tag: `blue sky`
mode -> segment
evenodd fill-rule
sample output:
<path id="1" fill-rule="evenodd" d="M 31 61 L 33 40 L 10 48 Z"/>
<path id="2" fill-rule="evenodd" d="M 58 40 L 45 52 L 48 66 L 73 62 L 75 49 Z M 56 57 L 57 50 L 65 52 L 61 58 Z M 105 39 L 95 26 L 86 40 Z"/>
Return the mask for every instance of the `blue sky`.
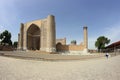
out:
<path id="1" fill-rule="evenodd" d="M 33 20 L 46 18 L 49 14 L 51 14 L 55 16 L 56 20 L 56 37 L 58 38 L 62 38 L 66 37 L 67 39 L 67 40 L 68 45 L 71 41 L 72 40 L 77 40 L 77 43 L 80 44 L 83 40 L 83 26 L 88 26 L 89 45 L 89 49 L 95 49 L 94 44 L 96 40 L 98 37 L 103 35 L 111 39 L 111 43 L 116 41 L 120 40 L 120 36 L 119 38 L 120 32 L 120 0 L 0 0 L 0 32 L 7 30 L 11 32 L 12 34 L 12 39 L 13 41 L 17 41 L 20 27 L 20 23 L 25 23 Z"/>

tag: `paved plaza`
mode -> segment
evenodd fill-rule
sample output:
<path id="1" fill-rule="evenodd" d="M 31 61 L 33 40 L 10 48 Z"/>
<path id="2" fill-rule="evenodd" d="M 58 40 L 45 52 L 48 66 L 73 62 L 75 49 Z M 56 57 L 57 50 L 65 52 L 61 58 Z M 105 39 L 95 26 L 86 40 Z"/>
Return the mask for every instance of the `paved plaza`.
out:
<path id="1" fill-rule="evenodd" d="M 53 53 L 51 54 L 46 52 L 36 51 L 26 51 L 28 52 L 24 51 L 0 51 L 0 55 L 2 56 L 11 57 L 18 58 L 22 59 L 20 58 L 25 59 L 40 60 L 42 60 L 47 61 L 45 60 L 49 61 L 47 60 L 52 61 L 56 61 L 71 60 L 81 60 L 90 59 L 104 57 L 104 56 L 103 52 L 102 54 L 84 54 L 86 55 L 75 53 L 74 54 L 68 53 L 63 53 L 65 54 L 61 53 Z"/>
<path id="2" fill-rule="evenodd" d="M 31 60 L 33 59 L 28 60 L 24 59 L 20 59 L 8 57 L 0 56 L 0 80 L 120 80 L 120 56 L 118 55 L 119 56 L 111 57 L 108 59 L 104 58 L 106 57 L 99 58 L 95 59 L 97 58 L 86 60 L 81 60 L 57 61 L 51 61 Z"/>

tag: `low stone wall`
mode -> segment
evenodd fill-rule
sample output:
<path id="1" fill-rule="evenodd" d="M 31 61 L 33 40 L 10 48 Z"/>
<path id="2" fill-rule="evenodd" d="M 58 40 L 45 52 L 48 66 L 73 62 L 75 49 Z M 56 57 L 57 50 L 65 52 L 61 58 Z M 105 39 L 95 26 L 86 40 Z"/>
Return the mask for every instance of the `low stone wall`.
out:
<path id="1" fill-rule="evenodd" d="M 0 45 L 0 50 L 2 50 L 3 46 Z"/>
<path id="2" fill-rule="evenodd" d="M 59 51 L 83 51 L 84 50 L 84 46 L 82 45 L 62 45 L 58 44 L 60 45 L 56 45 L 56 50 Z"/>
<path id="3" fill-rule="evenodd" d="M 62 38 L 64 39 L 56 39 L 56 44 L 61 43 L 62 45 L 66 45 L 66 38 Z"/>
<path id="4" fill-rule="evenodd" d="M 13 47 L 11 46 L 4 46 L 0 45 L 0 50 L 3 51 L 13 51 Z"/>

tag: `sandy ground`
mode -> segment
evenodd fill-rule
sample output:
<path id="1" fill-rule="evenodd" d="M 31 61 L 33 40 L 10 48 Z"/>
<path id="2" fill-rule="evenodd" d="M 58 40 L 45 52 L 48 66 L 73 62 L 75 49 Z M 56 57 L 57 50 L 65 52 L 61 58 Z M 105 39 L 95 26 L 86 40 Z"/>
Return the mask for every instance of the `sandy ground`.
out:
<path id="1" fill-rule="evenodd" d="M 4 57 L 0 56 L 0 80 L 120 80 L 120 56 L 112 57 L 108 59 L 104 58 L 88 60 L 84 60 L 80 61 L 81 60 L 69 61 L 45 61 L 27 60 L 11 58 Z"/>

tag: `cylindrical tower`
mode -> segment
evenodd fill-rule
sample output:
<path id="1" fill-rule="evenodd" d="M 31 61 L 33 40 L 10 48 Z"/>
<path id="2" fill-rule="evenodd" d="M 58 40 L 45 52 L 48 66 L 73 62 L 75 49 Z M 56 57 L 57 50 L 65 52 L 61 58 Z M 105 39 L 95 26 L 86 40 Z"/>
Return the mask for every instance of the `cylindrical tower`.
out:
<path id="1" fill-rule="evenodd" d="M 21 50 L 23 49 L 23 36 L 24 32 L 23 34 L 24 26 L 24 25 L 25 24 L 21 23 L 20 32 L 20 34 L 18 34 L 18 49 Z"/>
<path id="2" fill-rule="evenodd" d="M 23 41 L 24 29 L 24 25 L 25 24 L 21 23 L 21 28 L 20 37 L 21 41 L 20 39 L 21 47 L 22 50 L 23 48 Z"/>
<path id="3" fill-rule="evenodd" d="M 53 15 L 49 15 L 47 18 L 47 47 L 46 51 L 49 52 L 55 52 L 56 50 L 56 35 L 55 22 L 55 17 Z"/>
<path id="4" fill-rule="evenodd" d="M 20 34 L 18 34 L 18 44 L 17 49 L 20 50 L 21 48 L 20 36 Z"/>
<path id="5" fill-rule="evenodd" d="M 84 51 L 87 52 L 88 52 L 88 37 L 87 26 L 85 26 L 83 27 L 84 37 Z"/>
<path id="6" fill-rule="evenodd" d="M 23 27 L 22 40 L 22 47 L 23 45 L 22 49 L 24 50 L 27 50 L 27 34 L 26 27 Z M 23 26 L 25 26 L 24 23 Z"/>

